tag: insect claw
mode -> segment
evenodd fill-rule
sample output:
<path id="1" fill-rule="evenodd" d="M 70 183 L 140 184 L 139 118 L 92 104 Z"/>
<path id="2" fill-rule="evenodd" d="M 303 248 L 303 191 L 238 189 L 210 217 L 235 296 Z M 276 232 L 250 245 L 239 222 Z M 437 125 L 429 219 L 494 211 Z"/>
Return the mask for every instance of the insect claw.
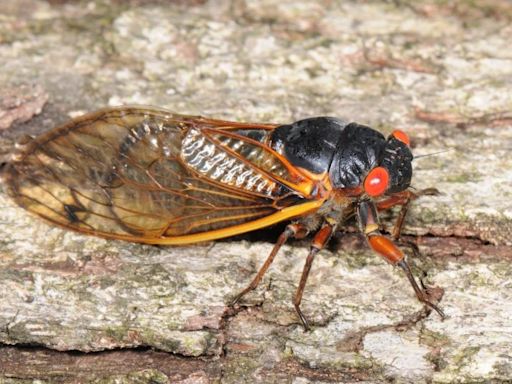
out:
<path id="1" fill-rule="evenodd" d="M 419 301 L 423 303 L 428 307 L 431 309 L 435 310 L 438 313 L 442 320 L 446 319 L 447 318 L 446 314 L 442 311 L 442 309 L 437 306 L 437 305 L 433 303 L 424 296 L 428 296 L 428 292 L 424 291 L 423 292 L 422 298 L 418 297 Z"/>
<path id="2" fill-rule="evenodd" d="M 247 289 L 245 289 L 239 293 L 230 301 L 229 300 L 228 306 L 233 307 L 237 304 L 238 304 L 241 298 L 248 292 Z"/>
<path id="3" fill-rule="evenodd" d="M 417 284 L 413 276 L 410 268 L 407 262 L 404 259 L 397 263 L 397 267 L 398 266 L 403 269 L 414 290 L 418 300 L 431 309 L 435 310 L 443 320 L 447 317 L 442 310 L 435 304 L 431 302 L 430 297 L 433 292 L 433 290 L 425 285 L 422 279 L 420 277 L 419 279 L 421 287 Z"/>
<path id="4" fill-rule="evenodd" d="M 442 320 L 446 319 L 447 316 L 445 314 L 440 307 L 430 301 L 429 297 L 431 296 L 431 292 L 432 290 L 424 285 L 422 280 L 420 279 L 421 284 L 422 286 L 421 295 L 417 295 L 420 302 L 424 303 L 429 308 L 434 310 L 438 313 Z"/>
<path id="5" fill-rule="evenodd" d="M 228 306 L 230 307 L 234 307 L 238 302 L 240 298 L 239 296 L 238 298 L 238 294 L 236 297 L 228 302 Z"/>
<path id="6" fill-rule="evenodd" d="M 310 328 L 309 323 L 304 315 L 300 309 L 299 305 L 294 305 L 295 307 L 296 312 L 300 319 L 305 332 L 310 331 Z"/>
<path id="7" fill-rule="evenodd" d="M 422 190 L 421 190 L 417 193 L 418 195 L 429 196 L 437 196 L 441 195 L 441 192 L 436 188 L 427 188 Z"/>
<path id="8" fill-rule="evenodd" d="M 432 295 L 434 293 L 432 288 L 425 286 L 422 279 L 419 279 L 422 287 L 423 300 L 419 300 L 421 301 L 429 307 L 434 310 L 438 313 L 442 320 L 446 319 L 447 317 L 443 310 L 435 304 L 430 301 L 429 299 Z"/>
<path id="9" fill-rule="evenodd" d="M 447 317 L 445 313 L 435 304 L 430 301 L 429 299 L 432 295 L 434 293 L 434 289 L 430 288 L 431 287 L 426 286 L 422 278 L 418 278 L 421 288 L 421 299 L 418 295 L 418 299 L 430 308 L 436 311 L 440 316 L 443 320 Z"/>
<path id="10" fill-rule="evenodd" d="M 446 315 L 440 308 L 433 304 L 431 304 L 432 308 L 438 313 L 442 320 L 444 320 L 448 317 Z"/>

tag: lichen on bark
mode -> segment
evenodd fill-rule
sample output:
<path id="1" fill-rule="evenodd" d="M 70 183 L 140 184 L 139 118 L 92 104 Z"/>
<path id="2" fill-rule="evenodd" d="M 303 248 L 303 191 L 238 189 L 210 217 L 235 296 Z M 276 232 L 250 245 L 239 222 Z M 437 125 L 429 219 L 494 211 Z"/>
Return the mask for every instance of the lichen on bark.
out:
<path id="1" fill-rule="evenodd" d="M 499 0 L 366 2 L 334 1 L 221 0 L 185 2 L 132 1 L 128 4 L 108 1 L 71 2 L 28 0 L 0 3 L 0 55 L 3 65 L 0 75 L 0 116 L 6 116 L 0 144 L 3 163 L 18 136 L 40 133 L 80 113 L 108 105 L 127 104 L 153 104 L 182 113 L 242 121 L 287 122 L 314 115 L 338 116 L 366 124 L 388 133 L 397 128 L 410 133 L 414 155 L 414 188 L 437 187 L 442 195 L 421 198 L 411 207 L 404 231 L 407 240 L 417 243 L 424 257 L 410 259 L 427 284 L 445 288 L 441 305 L 449 318 L 425 313 L 402 274 L 374 256 L 350 227 L 326 250 L 317 255 L 301 306 L 313 324 L 313 331 L 304 333 L 298 323 L 291 301 L 307 252 L 307 242 L 296 242 L 284 247 L 260 287 L 235 310 L 226 306 L 232 296 L 248 283 L 273 246 L 265 241 L 236 240 L 181 247 L 154 247 L 88 237 L 49 226 L 19 209 L 0 190 L 0 343 L 0 381 L 21 382 L 38 379 L 44 382 L 267 382 L 271 383 L 348 382 L 501 382 L 511 379 L 512 337 L 508 324 L 512 314 L 511 299 L 512 161 L 509 155 L 512 144 L 512 57 L 510 53 L 512 5 Z M 387 229 L 392 225 L 392 213 L 383 223 Z"/>

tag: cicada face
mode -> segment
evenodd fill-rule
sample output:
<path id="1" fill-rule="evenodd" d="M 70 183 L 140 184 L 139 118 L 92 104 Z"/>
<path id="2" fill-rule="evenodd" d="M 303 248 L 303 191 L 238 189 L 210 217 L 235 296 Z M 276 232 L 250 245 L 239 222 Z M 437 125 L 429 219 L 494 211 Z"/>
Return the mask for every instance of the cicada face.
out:
<path id="1" fill-rule="evenodd" d="M 408 189 L 410 185 L 412 177 L 412 164 L 413 156 L 410 150 L 408 137 L 401 131 L 395 131 L 388 137 L 384 151 L 384 152 L 380 160 L 380 165 L 385 168 L 390 176 L 389 186 L 386 190 L 386 194 L 392 194 L 404 191 Z"/>

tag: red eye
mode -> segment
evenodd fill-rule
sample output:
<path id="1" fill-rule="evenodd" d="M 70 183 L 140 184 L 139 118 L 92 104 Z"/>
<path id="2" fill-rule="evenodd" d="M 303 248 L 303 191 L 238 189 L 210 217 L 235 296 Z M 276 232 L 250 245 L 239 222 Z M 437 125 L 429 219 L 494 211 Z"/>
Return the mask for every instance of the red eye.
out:
<path id="1" fill-rule="evenodd" d="M 380 195 L 384 193 L 388 187 L 389 181 L 389 173 L 385 168 L 381 167 L 376 167 L 371 170 L 368 174 L 364 181 L 364 188 L 366 193 L 370 196 L 375 197 Z"/>
<path id="2" fill-rule="evenodd" d="M 400 130 L 394 130 L 391 135 L 408 146 L 410 145 L 410 139 L 408 135 L 404 132 Z"/>

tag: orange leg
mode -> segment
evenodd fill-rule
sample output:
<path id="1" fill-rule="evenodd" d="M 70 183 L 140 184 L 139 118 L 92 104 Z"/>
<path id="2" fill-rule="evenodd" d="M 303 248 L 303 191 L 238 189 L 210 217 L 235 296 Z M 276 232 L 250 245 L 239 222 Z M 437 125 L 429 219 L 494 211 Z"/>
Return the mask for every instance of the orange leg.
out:
<path id="1" fill-rule="evenodd" d="M 417 196 L 412 192 L 407 190 L 392 195 L 383 200 L 377 202 L 376 205 L 377 209 L 380 211 L 389 209 L 397 205 L 402 205 L 407 204 L 410 200 L 414 200 Z"/>
<path id="2" fill-rule="evenodd" d="M 392 231 L 392 237 L 395 241 L 399 240 L 408 208 L 409 203 L 420 196 L 408 190 L 393 195 L 386 199 L 376 203 L 377 210 L 380 211 L 389 209 L 396 205 L 400 205 L 401 209 L 399 213 L 396 221 Z M 417 247 L 411 243 L 406 245 L 413 247 L 413 251 L 416 255 L 418 252 Z"/>
<path id="3" fill-rule="evenodd" d="M 248 286 L 239 293 L 235 297 L 229 305 L 234 306 L 242 297 L 256 288 L 273 261 L 279 250 L 286 241 L 291 237 L 299 239 L 305 237 L 308 233 L 307 229 L 303 225 L 299 224 L 289 224 L 285 229 L 278 239 L 271 252 L 262 266 L 259 270 L 257 274 Z"/>
<path id="4" fill-rule="evenodd" d="M 378 221 L 377 208 L 373 202 L 369 201 L 362 201 L 358 207 L 358 215 L 361 227 L 366 237 L 371 248 L 391 264 L 399 267 L 404 271 L 417 296 L 418 300 L 437 312 L 443 318 L 445 318 L 443 311 L 435 304 L 431 302 L 428 294 L 428 290 L 424 288 L 420 288 L 415 279 L 402 251 L 390 240 L 380 233 Z"/>
<path id="5" fill-rule="evenodd" d="M 415 192 L 408 190 L 396 193 L 389 197 L 376 203 L 377 209 L 380 211 L 389 209 L 397 205 L 403 205 L 408 203 L 422 196 L 435 196 L 441 193 L 435 188 L 428 188 Z"/>
<path id="6" fill-rule="evenodd" d="M 419 257 L 420 253 L 417 244 L 408 241 L 404 242 L 400 241 L 400 238 L 403 226 L 410 202 L 424 195 L 432 196 L 440 194 L 438 190 L 434 188 L 428 188 L 415 192 L 408 190 L 395 194 L 386 199 L 376 203 L 377 210 L 380 211 L 389 209 L 397 205 L 401 205 L 401 209 L 399 213 L 391 234 L 394 241 L 398 242 L 403 246 L 409 247 L 413 253 L 415 257 Z"/>
<path id="7" fill-rule="evenodd" d="M 301 279 L 293 301 L 296 312 L 300 319 L 305 331 L 309 330 L 309 325 L 307 320 L 301 310 L 300 306 L 307 280 L 312 264 L 317 253 L 324 248 L 335 229 L 336 224 L 327 222 L 322 227 L 316 234 L 314 238 L 302 272 Z"/>
<path id="8" fill-rule="evenodd" d="M 397 205 L 401 205 L 401 209 L 398 215 L 397 220 L 393 229 L 392 233 L 392 237 L 395 241 L 399 240 L 404 221 L 408 210 L 409 203 L 423 195 L 427 195 L 431 196 L 440 194 L 438 190 L 434 188 L 427 188 L 417 192 L 413 192 L 409 190 L 403 191 L 395 194 L 384 200 L 377 202 L 376 205 L 378 211 L 386 210 L 391 208 Z"/>

